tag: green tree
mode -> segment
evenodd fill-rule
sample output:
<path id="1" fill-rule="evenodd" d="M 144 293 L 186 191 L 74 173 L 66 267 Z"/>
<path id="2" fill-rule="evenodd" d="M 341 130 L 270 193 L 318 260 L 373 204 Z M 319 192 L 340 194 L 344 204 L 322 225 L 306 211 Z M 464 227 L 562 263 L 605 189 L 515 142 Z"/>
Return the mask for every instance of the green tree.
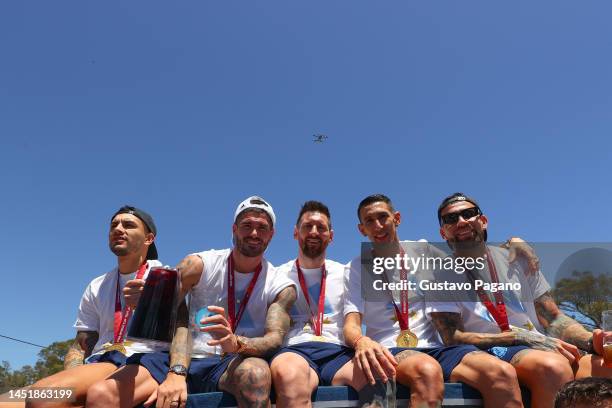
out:
<path id="1" fill-rule="evenodd" d="M 0 368 L 0 394 L 6 392 L 10 389 L 20 388 L 32 384 L 38 380 L 63 370 L 63 359 L 74 339 L 59 342 L 55 342 L 41 350 L 38 354 L 38 359 L 34 366 L 27 365 L 17 370 L 12 370 L 10 364 L 6 361 L 2 361 Z"/>
<path id="2" fill-rule="evenodd" d="M 573 271 L 571 277 L 562 279 L 558 281 L 553 291 L 553 295 L 557 302 L 568 301 L 573 303 L 581 310 L 596 320 L 600 324 L 602 311 L 612 309 L 612 277 L 605 274 L 601 274 L 596 276 L 590 271 Z"/>

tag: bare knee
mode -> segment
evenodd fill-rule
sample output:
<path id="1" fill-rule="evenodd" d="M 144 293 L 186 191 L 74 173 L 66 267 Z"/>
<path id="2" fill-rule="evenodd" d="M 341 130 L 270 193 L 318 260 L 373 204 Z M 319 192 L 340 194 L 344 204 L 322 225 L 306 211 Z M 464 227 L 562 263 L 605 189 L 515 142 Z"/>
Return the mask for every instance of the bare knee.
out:
<path id="1" fill-rule="evenodd" d="M 493 387 L 509 388 L 510 386 L 515 385 L 518 387 L 518 379 L 516 371 L 512 365 L 504 361 L 495 359 L 496 361 L 490 363 L 484 368 L 485 380 L 488 383 Z"/>
<path id="2" fill-rule="evenodd" d="M 256 405 L 268 400 L 271 386 L 271 374 L 269 366 L 264 360 L 257 358 L 247 358 L 240 363 L 236 368 L 233 373 L 231 381 L 232 385 L 232 392 L 241 405 L 249 406 Z"/>
<path id="3" fill-rule="evenodd" d="M 558 387 L 574 379 L 573 371 L 569 363 L 565 357 L 559 356 L 560 357 L 554 356 L 555 358 L 542 359 L 538 363 L 536 371 L 537 378 L 540 378 L 543 384 L 547 384 L 551 386 Z"/>
<path id="4" fill-rule="evenodd" d="M 86 399 L 86 407 L 98 407 L 119 406 L 119 402 L 115 391 L 116 391 L 112 381 L 107 380 L 105 381 L 100 381 L 95 383 L 88 389 Z"/>
<path id="5" fill-rule="evenodd" d="M 432 357 L 420 353 L 411 356 L 405 360 L 400 362 L 397 368 L 397 378 L 400 383 L 407 385 L 411 388 L 412 392 L 417 394 L 423 399 L 427 401 L 438 401 L 442 399 L 444 391 L 443 375 L 441 367 Z"/>
<path id="6" fill-rule="evenodd" d="M 277 393 L 287 396 L 295 396 L 301 394 L 306 394 L 310 395 L 310 390 L 308 389 L 310 368 L 307 364 L 285 364 L 274 361 L 271 366 L 271 376 Z"/>

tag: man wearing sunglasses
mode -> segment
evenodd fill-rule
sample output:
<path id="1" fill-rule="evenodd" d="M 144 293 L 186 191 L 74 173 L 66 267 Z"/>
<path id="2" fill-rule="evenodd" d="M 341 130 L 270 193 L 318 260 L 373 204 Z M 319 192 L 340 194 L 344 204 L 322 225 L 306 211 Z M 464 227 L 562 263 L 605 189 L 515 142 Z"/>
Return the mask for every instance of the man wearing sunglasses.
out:
<path id="1" fill-rule="evenodd" d="M 371 383 L 376 379 L 386 380 L 397 376 L 397 381 L 410 387 L 411 393 L 410 407 L 437 407 L 441 403 L 444 389 L 443 380 L 454 382 L 461 381 L 479 390 L 487 407 L 522 407 L 520 391 L 514 370 L 511 366 L 471 346 L 461 345 L 443 346 L 431 322 L 426 318 L 424 301 L 416 290 L 401 289 L 397 300 L 391 291 L 378 291 L 368 279 L 369 272 L 366 261 L 360 255 L 348 264 L 345 273 L 344 335 L 346 344 L 355 349 L 354 364 Z M 401 216 L 387 196 L 380 194 L 374 194 L 363 199 L 358 207 L 359 230 L 372 244 L 372 256 L 390 258 L 409 252 L 411 256 L 437 249 L 423 241 L 400 241 L 398 234 Z M 403 274 L 403 270 L 394 269 L 387 276 L 388 282 Z M 379 293 L 368 292 L 372 288 Z M 363 325 L 367 331 L 362 332 Z"/>
<path id="2" fill-rule="evenodd" d="M 580 359 L 579 348 L 587 352 L 602 354 L 602 332 L 589 333 L 579 324 L 559 311 L 550 293 L 550 287 L 541 272 L 529 273 L 523 259 L 510 263 L 507 249 L 487 245 L 488 218 L 482 212 L 476 200 L 462 193 L 456 193 L 443 200 L 438 209 L 441 236 L 445 239 L 453 253 L 455 259 L 462 258 L 483 259 L 482 268 L 474 268 L 459 274 L 447 271 L 438 279 L 470 283 L 471 299 L 457 296 L 453 302 L 428 302 L 426 310 L 446 344 L 472 344 L 514 365 L 520 382 L 530 388 L 532 395 L 532 407 L 552 406 L 555 394 L 564 383 L 573 379 L 572 365 L 576 368 Z M 482 282 L 497 284 L 506 290 L 492 291 L 482 290 Z M 602 368 L 601 358 L 589 358 L 597 367 Z"/>

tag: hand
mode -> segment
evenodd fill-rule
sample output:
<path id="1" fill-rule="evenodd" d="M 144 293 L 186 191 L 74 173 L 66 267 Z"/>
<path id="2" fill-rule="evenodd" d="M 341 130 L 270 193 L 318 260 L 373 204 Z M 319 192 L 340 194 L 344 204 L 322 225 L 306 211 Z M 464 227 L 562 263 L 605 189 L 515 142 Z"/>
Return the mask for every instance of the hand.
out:
<path id="1" fill-rule="evenodd" d="M 156 408 L 185 408 L 187 400 L 187 392 L 186 377 L 172 373 L 169 373 L 166 379 L 143 404 L 146 407 L 151 406 L 156 399 L 157 401 Z"/>
<path id="2" fill-rule="evenodd" d="M 355 352 L 354 361 L 357 366 L 364 374 L 371 385 L 374 385 L 376 381 L 375 376 L 386 383 L 389 378 L 395 378 L 396 372 L 395 367 L 397 363 L 394 357 L 387 348 L 372 340 L 368 337 L 362 337 L 357 343 L 355 347 Z"/>
<path id="3" fill-rule="evenodd" d="M 593 332 L 592 345 L 593 343 L 593 349 L 595 353 L 600 356 L 603 356 L 603 351 L 604 339 L 612 339 L 612 331 L 604 331 L 600 329 L 595 329 Z"/>
<path id="4" fill-rule="evenodd" d="M 500 246 L 509 250 L 509 262 L 512 263 L 516 261 L 518 257 L 524 258 L 528 264 L 528 274 L 535 275 L 539 270 L 539 259 L 536 254 L 533 248 L 525 241 L 520 238 L 512 237 L 507 241 Z"/>
<path id="5" fill-rule="evenodd" d="M 526 331 L 519 331 L 514 333 L 517 344 L 523 344 L 535 349 L 556 352 L 566 357 L 571 364 L 580 360 L 581 357 L 577 347 L 559 339 L 539 334 Z"/>
<path id="6" fill-rule="evenodd" d="M 136 307 L 139 299 L 144 287 L 145 281 L 142 279 L 134 279 L 126 282 L 126 284 L 122 291 L 124 296 L 125 304 L 132 308 Z"/>
<path id="7" fill-rule="evenodd" d="M 205 326 L 200 328 L 200 331 L 210 333 L 213 338 L 214 339 L 206 343 L 210 346 L 215 346 L 220 345 L 222 349 L 225 353 L 234 353 L 238 348 L 238 344 L 236 336 L 233 334 L 230 323 L 226 318 L 224 308 L 216 306 L 208 306 L 208 310 L 216 314 L 201 319 L 200 324 Z"/>

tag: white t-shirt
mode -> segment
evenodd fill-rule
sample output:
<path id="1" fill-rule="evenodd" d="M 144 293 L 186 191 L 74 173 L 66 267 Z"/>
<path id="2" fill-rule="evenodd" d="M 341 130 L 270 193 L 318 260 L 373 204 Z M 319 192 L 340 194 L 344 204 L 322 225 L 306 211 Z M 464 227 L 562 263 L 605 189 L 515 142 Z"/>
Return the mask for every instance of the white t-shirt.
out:
<path id="1" fill-rule="evenodd" d="M 346 265 L 345 273 L 345 293 L 344 316 L 354 311 L 362 314 L 362 323 L 366 328 L 366 335 L 386 347 L 397 347 L 396 340 L 401 330 L 396 315 L 394 304 L 390 292 L 387 300 L 379 301 L 365 300 L 362 294 L 361 255 Z M 409 291 L 409 328 L 418 338 L 418 347 L 437 347 L 442 345 L 441 339 L 430 321 L 425 316 L 425 304 L 420 293 Z M 423 252 L 428 250 L 429 246 L 425 241 L 401 241 L 405 242 L 422 242 L 422 246 L 413 244 L 404 247 L 408 256 L 419 257 Z M 419 275 L 408 275 L 411 282 Z M 400 307 L 400 303 L 396 298 L 397 306 Z"/>
<path id="2" fill-rule="evenodd" d="M 191 330 L 193 338 L 193 347 L 192 356 L 198 358 L 206 357 L 215 354 L 222 354 L 221 346 L 212 347 L 206 344 L 212 338 L 209 333 L 200 331 L 200 320 L 209 315 L 208 306 L 219 306 L 224 308 L 227 315 L 227 296 L 228 290 L 227 261 L 232 249 L 210 250 L 194 254 L 203 259 L 204 271 L 199 281 L 191 290 L 189 302 L 189 314 Z M 273 265 L 264 259 L 262 263 L 262 269 L 252 292 L 246 308 L 236 329 L 236 334 L 250 338 L 263 336 L 265 332 L 265 324 L 268 307 L 282 290 L 295 284 L 284 275 L 278 274 Z M 237 314 L 247 288 L 253 276 L 254 272 L 244 273 L 235 272 L 235 297 L 236 301 L 235 312 Z"/>
<path id="3" fill-rule="evenodd" d="M 113 344 L 114 336 L 114 322 L 115 302 L 117 290 L 117 280 L 120 275 L 119 286 L 122 290 L 127 281 L 135 278 L 136 272 L 125 274 L 118 274 L 119 269 L 115 268 L 109 272 L 92 280 L 82 295 L 76 320 L 73 327 L 78 331 L 93 331 L 98 332 L 99 338 L 93 349 L 92 355 L 105 353 L 104 344 Z M 126 356 L 139 352 L 148 352 L 168 349 L 168 343 L 159 343 L 156 347 L 138 342 L 127 342 L 126 347 Z M 158 260 L 147 260 L 148 266 L 143 277 L 145 280 L 151 267 L 163 266 Z M 123 310 L 124 300 L 122 291 L 119 292 Z"/>
<path id="4" fill-rule="evenodd" d="M 520 283 L 521 291 L 502 291 L 503 297 L 510 325 L 539 333 L 544 333 L 544 328 L 540 325 L 535 311 L 534 300 L 550 290 L 550 286 L 540 271 L 535 274 L 529 274 L 525 261 L 521 258 L 510 265 L 508 261 L 508 250 L 501 248 L 488 245 L 500 283 Z M 483 333 L 500 333 L 500 328 L 482 302 L 458 301 L 453 302 L 427 302 L 426 311 L 428 315 L 433 312 L 449 312 L 461 314 L 465 330 L 470 332 Z M 444 273 L 443 279 L 452 282 L 472 282 L 466 273 L 458 274 L 451 271 Z M 487 266 L 473 278 L 491 282 L 490 273 Z"/>
<path id="5" fill-rule="evenodd" d="M 343 283 L 345 266 L 332 260 L 324 260 L 327 273 L 324 306 L 324 317 L 321 335 L 330 343 L 339 344 L 344 344 L 343 333 L 343 304 L 344 298 L 343 294 L 344 288 Z M 292 325 L 284 344 L 290 345 L 313 341 L 315 334 L 310 322 L 311 312 L 299 282 L 295 260 L 292 260 L 278 267 L 278 273 L 287 276 L 295 283 L 297 290 L 297 300 L 290 312 Z M 321 273 L 321 268 L 311 269 L 301 268 L 304 275 L 306 284 L 309 294 L 312 310 L 316 317 L 318 307 L 318 301 L 320 293 Z"/>

